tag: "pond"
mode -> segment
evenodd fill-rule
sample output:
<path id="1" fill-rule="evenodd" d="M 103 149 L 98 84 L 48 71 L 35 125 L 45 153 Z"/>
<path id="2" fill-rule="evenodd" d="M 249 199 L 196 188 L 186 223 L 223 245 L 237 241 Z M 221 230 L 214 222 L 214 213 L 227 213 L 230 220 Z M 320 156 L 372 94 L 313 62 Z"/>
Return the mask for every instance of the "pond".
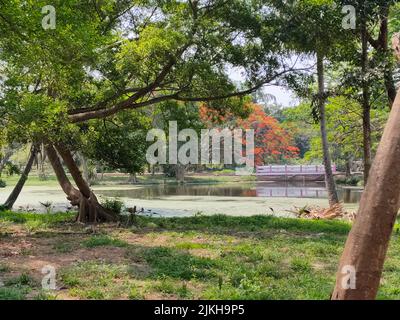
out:
<path id="1" fill-rule="evenodd" d="M 110 197 L 119 197 L 137 199 L 145 199 L 150 200 L 173 196 L 230 197 L 250 197 L 273 198 L 304 198 L 327 199 L 327 193 L 324 183 L 311 182 L 299 183 L 294 183 L 280 182 L 276 183 L 266 182 L 259 182 L 257 183 L 237 183 L 215 184 L 196 184 L 174 185 L 159 185 L 145 186 L 136 189 L 102 190 L 101 194 Z M 354 204 L 358 203 L 361 196 L 362 190 L 355 188 L 346 188 L 338 187 L 338 192 L 341 202 Z"/>

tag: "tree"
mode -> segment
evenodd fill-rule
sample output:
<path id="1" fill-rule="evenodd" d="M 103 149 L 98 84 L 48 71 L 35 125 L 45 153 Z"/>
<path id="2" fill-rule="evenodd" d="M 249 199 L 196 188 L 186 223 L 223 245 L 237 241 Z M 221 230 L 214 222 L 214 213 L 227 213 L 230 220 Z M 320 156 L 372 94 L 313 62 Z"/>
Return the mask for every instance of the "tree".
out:
<path id="1" fill-rule="evenodd" d="M 370 172 L 370 176 L 362 196 L 357 216 L 347 240 L 341 257 L 334 291 L 331 299 L 375 299 L 379 286 L 385 258 L 396 217 L 399 209 L 400 195 L 398 191 L 400 187 L 400 167 L 398 161 L 400 154 L 400 94 L 398 94 L 394 104 L 373 164 Z M 352 275 L 356 277 L 356 287 L 351 289 L 345 286 L 346 266 L 354 268 Z"/>
<path id="2" fill-rule="evenodd" d="M 28 178 L 28 176 L 31 170 L 36 156 L 37 150 L 37 146 L 32 146 L 30 151 L 28 160 L 24 170 L 21 175 L 21 176 L 16 185 L 13 189 L 11 193 L 3 205 L 0 206 L 1 208 L 9 210 L 13 207 Z"/>
<path id="3" fill-rule="evenodd" d="M 172 121 L 176 122 L 178 131 L 189 128 L 195 130 L 199 137 L 201 129 L 204 127 L 200 117 L 198 103 L 169 101 L 171 102 L 164 102 L 158 105 L 153 114 L 154 118 L 153 123 L 154 127 L 164 130 L 166 134 L 167 139 L 169 139 L 169 127 Z M 181 183 L 184 182 L 186 169 L 190 164 L 185 165 L 178 162 L 177 164 L 163 164 L 164 173 L 169 176 L 175 176 L 176 180 Z M 178 150 L 184 143 L 178 140 L 177 145 Z M 169 148 L 167 152 L 171 152 Z"/>
<path id="4" fill-rule="evenodd" d="M 252 110 L 248 118 L 242 120 L 238 120 L 238 126 L 247 129 L 253 129 L 255 136 L 255 161 L 257 165 L 262 165 L 270 163 L 286 163 L 291 159 L 298 158 L 299 150 L 294 144 L 293 138 L 290 133 L 283 128 L 275 118 L 268 116 L 260 105 L 251 105 Z"/>
<path id="5" fill-rule="evenodd" d="M 394 30 L 399 31 L 398 27 L 396 27 L 395 20 L 398 19 L 394 10 L 399 8 L 398 2 L 393 0 L 387 1 L 372 1 L 372 8 L 375 9 L 374 15 L 370 18 L 371 22 L 379 21 L 379 27 L 377 31 L 374 30 L 377 28 L 371 28 L 371 30 L 367 30 L 367 37 L 369 44 L 376 50 L 376 59 L 383 71 L 383 77 L 387 95 L 389 108 L 391 108 L 396 97 L 396 88 L 393 74 L 394 68 L 394 61 L 390 44 L 390 24 L 393 24 L 392 31 Z M 374 33 L 378 34 L 374 39 Z"/>
<path id="6" fill-rule="evenodd" d="M 326 90 L 325 85 L 325 73 L 324 62 L 326 58 L 339 58 L 344 50 L 352 47 L 352 43 L 351 38 L 342 30 L 342 21 L 343 17 L 335 4 L 333 0 L 309 1 L 288 1 L 284 2 L 271 0 L 272 1 L 266 1 L 267 5 L 272 6 L 276 23 L 280 25 L 281 38 L 287 48 L 297 54 L 304 54 L 316 56 L 318 93 L 314 95 L 314 102 L 315 114 L 320 126 L 320 132 L 323 151 L 323 156 L 325 171 L 325 181 L 328 192 L 329 202 L 331 206 L 339 202 L 331 166 L 331 156 L 329 152 L 329 144 L 327 136 L 325 106 L 326 100 L 329 95 Z M 308 95 L 309 91 L 305 90 Z"/>
<path id="7" fill-rule="evenodd" d="M 383 72 L 384 83 L 387 93 L 390 108 L 394 100 L 396 94 L 393 80 L 391 63 L 386 61 L 392 61 L 391 56 L 388 55 L 388 18 L 390 5 L 394 3 L 393 1 L 367 1 L 357 1 L 360 24 L 359 28 L 361 47 L 361 60 L 360 58 L 361 74 L 362 98 L 361 98 L 363 110 L 363 141 L 364 163 L 364 183 L 367 183 L 372 161 L 372 157 L 371 146 L 372 142 L 371 137 L 371 91 L 372 75 L 370 71 L 369 43 L 375 48 L 378 54 L 378 59 L 383 62 Z M 380 23 L 378 40 L 373 39 L 368 27 L 369 22 L 374 23 L 378 18 Z"/>
<path id="8" fill-rule="evenodd" d="M 377 108 L 382 96 L 386 95 L 386 100 L 383 101 L 384 107 L 393 103 L 396 93 L 393 77 L 393 57 L 388 47 L 389 27 L 389 18 L 390 10 L 397 1 L 383 1 L 356 0 L 345 3 L 348 5 L 352 5 L 356 8 L 357 22 L 354 34 L 356 37 L 358 55 L 354 55 L 354 52 L 348 51 L 340 62 L 339 69 L 346 66 L 341 77 L 342 81 L 337 87 L 340 92 L 359 100 L 362 106 L 363 136 L 364 183 L 366 183 L 373 158 L 372 143 L 371 110 Z M 377 27 L 376 21 L 380 22 Z"/>
<path id="9" fill-rule="evenodd" d="M 328 99 L 326 106 L 326 111 L 328 138 L 330 142 L 330 152 L 332 159 L 338 167 L 349 175 L 352 160 L 361 160 L 363 157 L 363 137 L 362 108 L 358 100 L 353 99 L 348 96 L 336 96 Z M 322 151 L 321 140 L 318 134 L 319 129 L 317 124 L 313 124 L 310 120 L 310 113 L 307 103 L 302 103 L 297 107 L 286 110 L 285 113 L 287 118 L 286 122 L 293 122 L 292 128 L 301 127 L 301 134 L 305 134 L 309 142 L 309 147 L 303 158 L 309 161 L 316 161 L 322 158 Z M 371 110 L 372 142 L 372 151 L 375 152 L 382 133 L 384 125 L 387 120 L 387 111 L 384 109 L 374 109 Z"/>
<path id="10" fill-rule="evenodd" d="M 219 101 L 220 107 L 234 97 L 247 95 L 267 84 L 279 80 L 290 72 L 295 71 L 295 67 L 278 58 L 279 41 L 272 33 L 264 35 L 264 40 L 269 37 L 269 41 L 260 41 L 259 37 L 261 6 L 255 2 L 250 5 L 248 1 L 238 0 L 228 3 L 223 0 L 189 1 L 184 2 L 109 0 L 94 4 L 77 0 L 67 1 L 54 1 L 53 5 L 57 8 L 57 27 L 53 30 L 44 30 L 41 25 L 40 8 L 45 5 L 44 1 L 27 2 L 19 0 L 11 0 L 0 7 L 0 60 L 4 62 L 5 81 L 0 83 L 1 88 L 0 107 L 8 121 L 9 139 L 24 142 L 45 143 L 48 156 L 59 182 L 72 204 L 79 206 L 78 221 L 85 222 L 113 219 L 107 210 L 100 206 L 95 196 L 82 176 L 69 148 L 68 141 L 73 140 L 79 141 L 80 130 L 78 125 L 89 120 L 111 117 L 122 111 L 152 106 L 164 101 L 205 102 Z M 246 87 L 238 88 L 225 70 L 228 65 L 234 67 L 241 67 L 245 69 Z M 68 179 L 58 157 L 57 152 L 70 172 L 78 189 L 74 188 Z M 240 35 L 241 41 L 236 41 Z"/>
<path id="11" fill-rule="evenodd" d="M 346 242 L 340 261 L 337 275 L 335 288 L 332 295 L 332 299 L 375 299 L 377 294 L 386 255 L 393 228 L 400 206 L 400 195 L 398 191 L 400 187 L 400 168 L 398 160 L 400 153 L 400 92 L 398 92 L 392 108 L 370 173 L 370 177 L 363 194 L 357 216 Z M 352 266 L 356 280 L 356 289 L 348 289 L 343 285 L 344 267 Z M 395 46 L 394 50 L 400 62 L 400 53 Z"/>
<path id="12" fill-rule="evenodd" d="M 311 161 L 315 158 L 318 162 L 322 157 L 321 141 L 319 133 L 320 132 L 319 127 L 317 128 L 310 109 L 310 102 L 305 101 L 294 107 L 283 109 L 283 119 L 282 126 L 293 135 L 295 144 L 299 150 L 299 157 Z M 312 151 L 315 151 L 318 150 L 318 154 L 314 156 L 314 152 L 312 156 L 306 156 Z M 313 149 L 311 148 L 311 143 L 319 146 Z"/>
<path id="13" fill-rule="evenodd" d="M 146 152 L 148 145 L 146 141 L 146 135 L 151 123 L 151 119 L 144 114 L 138 111 L 126 111 L 104 121 L 98 120 L 93 120 L 88 122 L 87 126 L 84 130 L 82 146 L 80 148 L 85 156 L 94 161 L 113 170 L 121 170 L 132 175 L 142 172 L 146 162 Z"/>

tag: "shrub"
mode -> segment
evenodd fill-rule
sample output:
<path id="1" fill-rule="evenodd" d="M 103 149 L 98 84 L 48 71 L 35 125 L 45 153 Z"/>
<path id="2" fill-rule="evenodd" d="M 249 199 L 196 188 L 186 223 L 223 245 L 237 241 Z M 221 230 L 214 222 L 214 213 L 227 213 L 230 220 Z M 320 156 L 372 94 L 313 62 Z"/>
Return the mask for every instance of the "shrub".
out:
<path id="1" fill-rule="evenodd" d="M 336 180 L 336 183 L 342 185 L 344 185 L 357 186 L 362 179 L 361 178 L 356 176 L 351 176 L 353 177 L 345 178 L 340 178 Z"/>
<path id="2" fill-rule="evenodd" d="M 107 199 L 101 203 L 102 206 L 107 209 L 117 214 L 121 214 L 124 204 L 123 202 L 117 199 Z"/>
<path id="3" fill-rule="evenodd" d="M 6 182 L 4 180 L 0 179 L 0 188 L 5 188 L 6 186 Z"/>
<path id="4" fill-rule="evenodd" d="M 21 171 L 18 166 L 14 164 L 11 162 L 7 162 L 4 168 L 4 170 L 8 176 L 13 176 L 14 174 L 18 175 L 21 174 Z"/>

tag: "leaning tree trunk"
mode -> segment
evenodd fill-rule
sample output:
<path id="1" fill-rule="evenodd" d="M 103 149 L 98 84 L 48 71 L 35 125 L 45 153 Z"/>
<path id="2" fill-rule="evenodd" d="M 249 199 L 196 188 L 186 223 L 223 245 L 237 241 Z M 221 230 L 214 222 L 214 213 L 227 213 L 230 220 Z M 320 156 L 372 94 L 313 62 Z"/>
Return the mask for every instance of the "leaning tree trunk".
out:
<path id="1" fill-rule="evenodd" d="M 329 145 L 327 135 L 326 123 L 325 100 L 326 100 L 325 95 L 323 56 L 319 53 L 317 55 L 317 67 L 318 79 L 319 101 L 320 129 L 322 142 L 323 156 L 325 171 L 325 180 L 326 186 L 328 193 L 330 207 L 336 204 L 339 202 L 335 184 L 332 170 L 331 159 L 329 149 Z"/>
<path id="2" fill-rule="evenodd" d="M 57 150 L 62 158 L 78 188 L 79 189 L 74 188 L 66 175 L 56 151 L 53 146 L 47 144 L 46 149 L 50 161 L 55 172 L 60 185 L 67 196 L 67 198 L 73 206 L 78 206 L 79 210 L 77 218 L 77 222 L 86 223 L 91 223 L 111 221 L 116 221 L 117 217 L 116 214 L 108 210 L 100 205 L 96 197 L 84 179 L 69 150 L 62 146 L 57 146 Z"/>
<path id="3" fill-rule="evenodd" d="M 22 174 L 16 185 L 6 201 L 2 207 L 9 210 L 13 207 L 20 194 L 32 168 L 36 155 L 37 149 L 36 151 L 36 146 L 32 145 L 28 161 Z"/>
<path id="4" fill-rule="evenodd" d="M 72 156 L 71 152 L 65 147 L 61 145 L 57 145 L 56 148 L 58 152 L 63 160 L 71 175 L 74 181 L 82 195 L 81 200 L 79 207 L 79 213 L 77 221 L 84 223 L 93 223 L 103 221 L 116 221 L 117 219 L 116 214 L 108 210 L 99 204 L 97 198 L 90 188 L 87 182 L 83 178 L 82 174 L 80 170 Z"/>
<path id="5" fill-rule="evenodd" d="M 58 181 L 62 189 L 67 196 L 67 198 L 73 206 L 77 206 L 80 204 L 80 200 L 82 196 L 79 190 L 78 190 L 72 185 L 67 176 L 61 163 L 56 151 L 52 145 L 46 145 L 45 148 L 48 158 L 51 164 L 56 175 Z"/>
<path id="6" fill-rule="evenodd" d="M 400 205 L 400 101 L 400 91 L 393 106 L 387 123 L 374 161 L 370 172 L 369 179 L 362 196 L 357 216 L 346 242 L 343 254 L 341 258 L 334 291 L 332 295 L 332 299 L 348 300 L 353 299 L 375 299 L 377 294 L 385 258 L 394 224 Z M 345 270 L 350 270 L 349 265 L 355 272 L 355 288 L 352 289 L 345 285 L 348 275 Z"/>

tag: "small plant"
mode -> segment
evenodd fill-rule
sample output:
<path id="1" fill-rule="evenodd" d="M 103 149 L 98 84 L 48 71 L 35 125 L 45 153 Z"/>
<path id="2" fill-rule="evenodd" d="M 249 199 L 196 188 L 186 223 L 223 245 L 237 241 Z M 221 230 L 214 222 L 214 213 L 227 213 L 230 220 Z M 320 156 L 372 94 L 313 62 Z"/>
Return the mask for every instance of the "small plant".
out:
<path id="1" fill-rule="evenodd" d="M 117 199 L 107 199 L 101 203 L 103 207 L 119 215 L 120 214 L 122 213 L 122 210 L 124 206 L 124 203 L 121 201 Z"/>
<path id="2" fill-rule="evenodd" d="M 294 258 L 291 262 L 291 269 L 297 272 L 308 272 L 312 269 L 311 268 L 309 261 L 306 260 L 301 258 Z"/>
<path id="3" fill-rule="evenodd" d="M 0 300 L 24 300 L 25 298 L 25 293 L 24 291 L 17 288 L 12 288 L 0 287 Z"/>
<path id="4" fill-rule="evenodd" d="M 49 292 L 43 291 L 41 291 L 32 299 L 37 300 L 57 300 L 57 296 L 52 294 L 47 293 Z"/>
<path id="5" fill-rule="evenodd" d="M 4 180 L 0 179 L 0 188 L 5 188 L 7 184 L 6 183 Z"/>
<path id="6" fill-rule="evenodd" d="M 34 281 L 32 277 L 25 273 L 24 273 L 19 276 L 14 278 L 12 278 L 6 281 L 5 285 L 8 286 L 30 286 L 34 284 Z"/>
<path id="7" fill-rule="evenodd" d="M 48 201 L 44 202 L 40 202 L 41 205 L 46 209 L 46 213 L 49 214 L 50 214 L 52 210 L 53 204 L 51 201 Z"/>
<path id="8" fill-rule="evenodd" d="M 181 287 L 178 288 L 177 293 L 180 298 L 189 298 L 191 297 L 191 293 L 187 286 L 186 282 L 184 282 Z"/>
<path id="9" fill-rule="evenodd" d="M 48 226 L 48 224 L 42 221 L 38 220 L 29 220 L 24 223 L 24 227 L 29 234 L 33 233 L 39 230 L 44 229 Z"/>
<path id="10" fill-rule="evenodd" d="M 128 297 L 131 300 L 142 300 L 144 299 L 144 295 L 140 292 L 138 288 L 134 287 L 133 286 L 130 290 Z"/>

